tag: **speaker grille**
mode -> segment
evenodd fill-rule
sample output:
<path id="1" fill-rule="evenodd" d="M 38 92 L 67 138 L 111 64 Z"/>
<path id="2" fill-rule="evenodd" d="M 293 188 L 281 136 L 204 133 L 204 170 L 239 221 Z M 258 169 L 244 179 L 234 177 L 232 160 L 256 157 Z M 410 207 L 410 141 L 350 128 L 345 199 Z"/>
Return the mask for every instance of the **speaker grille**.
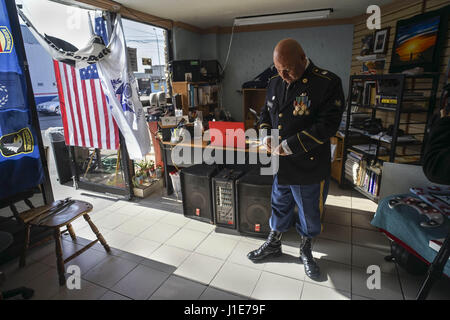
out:
<path id="1" fill-rule="evenodd" d="M 248 174 L 237 182 L 239 208 L 238 213 L 239 229 L 240 233 L 261 236 L 267 236 L 270 231 L 269 221 L 271 214 L 271 201 L 272 177 L 252 175 Z"/>
<path id="2" fill-rule="evenodd" d="M 181 170 L 181 183 L 183 199 L 183 212 L 185 216 L 211 223 L 214 223 L 214 219 L 212 207 L 211 182 L 211 176 L 216 173 L 216 168 L 214 167 L 203 165 L 195 165 Z"/>

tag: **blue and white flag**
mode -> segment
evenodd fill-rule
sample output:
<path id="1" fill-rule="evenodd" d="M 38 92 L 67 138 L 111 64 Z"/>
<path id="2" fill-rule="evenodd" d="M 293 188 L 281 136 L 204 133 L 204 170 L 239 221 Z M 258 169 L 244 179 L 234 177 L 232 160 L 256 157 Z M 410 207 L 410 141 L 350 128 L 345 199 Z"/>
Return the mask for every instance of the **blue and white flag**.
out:
<path id="1" fill-rule="evenodd" d="M 107 103 L 112 112 L 113 116 L 125 139 L 130 158 L 134 160 L 143 159 L 150 150 L 150 139 L 149 132 L 142 105 L 138 95 L 138 84 L 129 66 L 125 41 L 120 15 L 117 16 L 114 22 L 113 31 L 108 46 L 110 54 L 98 62 L 97 66 L 104 92 L 107 98 Z"/>
<path id="2" fill-rule="evenodd" d="M 21 109 L 25 108 L 24 96 L 23 96 L 21 80 L 22 76 L 18 73 L 14 72 L 0 72 L 0 109 L 11 108 L 16 108 Z"/>

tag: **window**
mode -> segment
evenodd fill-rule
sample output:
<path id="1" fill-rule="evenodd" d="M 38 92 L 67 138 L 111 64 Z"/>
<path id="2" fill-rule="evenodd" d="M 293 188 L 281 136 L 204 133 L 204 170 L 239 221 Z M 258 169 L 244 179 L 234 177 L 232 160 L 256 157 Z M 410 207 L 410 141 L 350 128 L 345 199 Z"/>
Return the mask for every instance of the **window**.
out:
<path id="1" fill-rule="evenodd" d="M 130 62 L 137 64 L 137 72 L 133 72 L 139 84 L 139 91 L 144 92 L 149 89 L 153 92 L 166 91 L 166 56 L 165 54 L 167 45 L 166 40 L 166 31 L 161 28 L 127 19 L 122 19 L 122 22 L 125 36 L 125 40 L 129 48 L 129 52 L 136 52 L 129 58 L 135 60 Z"/>

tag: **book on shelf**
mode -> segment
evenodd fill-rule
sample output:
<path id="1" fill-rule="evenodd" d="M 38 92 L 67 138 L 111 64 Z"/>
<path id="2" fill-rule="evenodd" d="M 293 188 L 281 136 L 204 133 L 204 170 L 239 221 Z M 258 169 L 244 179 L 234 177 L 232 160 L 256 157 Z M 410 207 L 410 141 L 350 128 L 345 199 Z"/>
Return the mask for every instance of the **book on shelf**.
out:
<path id="1" fill-rule="evenodd" d="M 435 239 L 429 240 L 429 247 L 438 252 L 439 252 L 443 244 L 445 239 L 443 238 L 441 239 Z M 449 259 L 450 261 L 450 256 Z"/>
<path id="2" fill-rule="evenodd" d="M 381 179 L 381 169 L 377 166 L 372 166 L 368 164 L 362 156 L 351 151 L 347 154 L 347 159 L 345 163 L 345 178 L 351 182 L 360 189 L 376 197 L 378 196 L 379 186 Z"/>
<path id="3" fill-rule="evenodd" d="M 218 91 L 218 85 L 203 84 L 197 85 L 192 84 L 188 83 L 188 95 L 189 107 L 192 108 L 217 103 Z"/>
<path id="4" fill-rule="evenodd" d="M 389 143 L 393 142 L 392 141 L 392 136 L 389 135 L 385 132 L 380 132 L 379 134 L 375 135 L 371 135 L 370 138 L 381 141 Z M 402 136 L 398 136 L 397 138 L 397 142 L 414 142 L 419 141 L 412 135 L 404 135 Z"/>
<path id="5" fill-rule="evenodd" d="M 357 153 L 353 151 L 350 151 L 349 153 L 349 157 L 350 156 L 358 160 L 358 161 L 361 160 L 362 160 L 363 156 L 362 154 Z"/>
<path id="6" fill-rule="evenodd" d="M 367 154 L 375 156 L 378 148 L 378 155 L 386 155 L 387 153 L 387 148 L 382 146 L 378 146 L 375 144 L 363 144 L 359 145 L 354 145 L 353 144 L 352 149 L 355 149 L 364 153 Z"/>
<path id="7" fill-rule="evenodd" d="M 398 97 L 395 95 L 388 95 L 378 94 L 376 98 L 376 105 L 384 107 L 389 108 L 395 109 L 398 103 Z"/>

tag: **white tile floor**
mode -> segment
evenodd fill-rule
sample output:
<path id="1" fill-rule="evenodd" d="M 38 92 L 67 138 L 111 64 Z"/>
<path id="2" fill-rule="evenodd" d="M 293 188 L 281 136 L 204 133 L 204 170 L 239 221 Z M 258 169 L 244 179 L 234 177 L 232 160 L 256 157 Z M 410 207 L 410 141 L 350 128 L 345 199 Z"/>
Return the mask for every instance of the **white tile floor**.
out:
<path id="1" fill-rule="evenodd" d="M 142 201 L 114 201 L 88 196 L 83 191 L 64 186 L 54 181 L 53 186 L 56 199 L 70 196 L 91 202 L 94 206 L 91 217 L 113 250 L 110 254 L 106 253 L 101 245 L 97 244 L 66 265 L 75 264 L 80 266 L 82 273 L 81 290 L 72 290 L 58 286 L 53 242 L 30 250 L 26 267 L 19 270 L 17 259 L 0 266 L 7 278 L 0 290 L 23 286 L 29 286 L 35 290 L 34 299 L 205 299 L 273 299 L 294 300 L 325 299 L 414 299 L 424 277 L 411 276 L 395 264 L 384 261 L 384 256 L 389 255 L 389 241 L 370 224 L 371 217 L 376 209 L 376 205 L 356 192 L 339 189 L 335 183 L 331 184 L 324 215 L 323 232 L 313 242 L 313 253 L 322 271 L 321 279 L 314 281 L 305 276 L 303 265 L 298 260 L 298 248 L 299 238 L 294 229 L 283 235 L 283 256 L 262 263 L 254 264 L 246 258 L 247 253 L 261 245 L 264 239 L 224 233 L 209 224 L 183 217 L 181 202 L 156 194 Z M 78 238 L 75 244 L 67 234 L 63 235 L 63 249 L 66 257 L 95 237 L 83 219 L 73 223 Z M 380 290 L 368 290 L 366 283 L 368 276 L 365 269 L 370 265 L 379 265 L 382 273 Z M 450 280 L 444 277 L 433 289 L 429 295 L 429 299 L 450 299 Z M 10 215 L 4 209 L 0 215 Z M 23 204 L 19 209 L 27 209 Z"/>

